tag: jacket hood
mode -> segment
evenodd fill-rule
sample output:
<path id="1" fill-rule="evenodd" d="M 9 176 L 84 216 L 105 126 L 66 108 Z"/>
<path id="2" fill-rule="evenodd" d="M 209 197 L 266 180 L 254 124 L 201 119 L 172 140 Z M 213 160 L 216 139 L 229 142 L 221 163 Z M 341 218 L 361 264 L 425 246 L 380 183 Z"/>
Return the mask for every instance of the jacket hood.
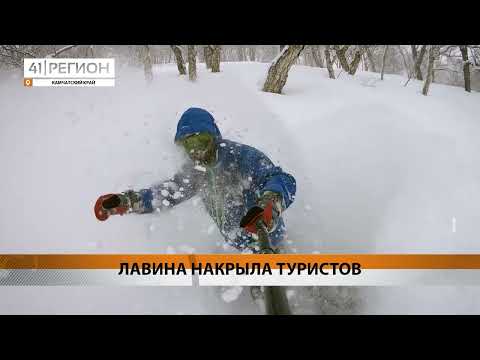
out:
<path id="1" fill-rule="evenodd" d="M 194 108 L 192 107 L 185 111 L 182 115 L 177 125 L 177 129 L 174 142 L 176 142 L 190 135 L 197 133 L 208 133 L 212 135 L 217 141 L 222 138 L 221 134 L 218 128 L 215 123 L 215 120 L 211 114 L 207 111 L 201 108 Z"/>

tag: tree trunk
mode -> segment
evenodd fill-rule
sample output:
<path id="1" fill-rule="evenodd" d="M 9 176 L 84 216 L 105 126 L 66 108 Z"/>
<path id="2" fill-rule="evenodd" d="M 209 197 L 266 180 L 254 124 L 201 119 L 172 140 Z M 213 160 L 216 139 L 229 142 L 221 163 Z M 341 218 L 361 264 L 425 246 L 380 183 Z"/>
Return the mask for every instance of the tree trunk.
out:
<path id="1" fill-rule="evenodd" d="M 398 47 L 398 49 L 402 57 L 405 70 L 408 77 L 410 78 L 410 69 L 405 56 L 401 46 L 400 44 Z"/>
<path id="2" fill-rule="evenodd" d="M 362 50 L 359 48 L 358 48 L 350 65 L 350 69 L 349 74 L 354 76 L 358 68 L 362 55 Z"/>
<path id="3" fill-rule="evenodd" d="M 348 50 L 349 46 L 350 45 L 344 45 L 341 49 L 339 46 L 335 46 L 335 51 L 339 62 L 343 70 L 348 73 L 350 71 L 350 67 L 346 58 L 346 51 Z"/>
<path id="4" fill-rule="evenodd" d="M 416 64 L 418 56 L 417 49 L 416 45 L 409 45 L 411 46 L 411 50 L 412 54 L 413 64 Z"/>
<path id="5" fill-rule="evenodd" d="M 386 65 L 386 58 L 388 50 L 389 45 L 385 45 L 382 60 L 381 78 L 382 81 L 384 77 L 385 63 Z"/>
<path id="6" fill-rule="evenodd" d="M 283 88 L 286 83 L 288 75 L 288 71 L 298 58 L 303 49 L 304 49 L 305 45 L 287 45 L 282 51 L 279 55 L 272 63 L 268 71 L 267 78 L 263 87 L 263 91 L 268 92 L 276 93 L 280 94 Z"/>
<path id="7" fill-rule="evenodd" d="M 476 67 L 480 66 L 480 49 L 474 48 L 476 49 L 470 49 L 473 61 L 474 61 L 474 66 Z"/>
<path id="8" fill-rule="evenodd" d="M 180 75 L 185 75 L 186 73 L 185 66 L 183 58 L 181 49 L 176 45 L 170 45 L 174 53 L 176 60 L 178 70 Z"/>
<path id="9" fill-rule="evenodd" d="M 464 83 L 465 91 L 470 92 L 471 92 L 471 88 L 470 69 L 470 64 L 468 56 L 468 50 L 467 46 L 463 45 L 462 46 L 458 46 L 461 52 L 463 63 Z"/>
<path id="10" fill-rule="evenodd" d="M 242 61 L 241 62 L 245 61 L 244 55 L 243 48 L 242 46 L 237 46 L 237 57 L 238 61 Z"/>
<path id="11" fill-rule="evenodd" d="M 326 64 L 330 79 L 335 79 L 335 72 L 334 74 L 333 64 L 330 53 L 330 47 L 328 44 L 325 49 L 325 56 Z"/>
<path id="12" fill-rule="evenodd" d="M 324 59 L 323 52 L 322 52 L 320 47 L 319 47 L 315 49 L 315 53 L 317 54 L 319 67 L 324 68 L 325 68 L 325 63 Z M 322 47 L 323 49 L 323 46 Z"/>
<path id="13" fill-rule="evenodd" d="M 193 45 L 188 45 L 188 66 L 189 80 L 194 81 L 195 81 L 197 77 L 196 64 L 196 53 L 195 46 Z"/>
<path id="14" fill-rule="evenodd" d="M 315 65 L 315 66 L 323 68 L 325 67 L 324 64 L 323 59 L 319 50 L 319 49 L 318 45 L 312 45 L 311 48 L 311 52 Z"/>
<path id="15" fill-rule="evenodd" d="M 207 69 L 211 69 L 211 58 L 212 52 L 210 46 L 209 47 L 208 45 L 204 47 L 204 55 L 206 67 Z"/>
<path id="16" fill-rule="evenodd" d="M 305 50 L 304 50 L 302 55 L 300 56 L 299 57 L 295 63 L 296 64 L 298 64 L 308 66 L 312 66 L 311 63 L 311 50 L 309 47 L 305 47 Z"/>
<path id="17" fill-rule="evenodd" d="M 216 72 L 220 72 L 220 64 L 221 50 L 221 46 L 219 45 L 210 45 L 211 53 L 211 71 L 215 73 Z"/>
<path id="18" fill-rule="evenodd" d="M 359 47 L 356 51 L 354 57 L 351 63 L 349 65 L 346 55 L 346 53 L 350 45 L 345 45 L 341 48 L 338 46 L 335 47 L 336 53 L 341 66 L 344 71 L 353 76 L 356 72 L 361 59 L 362 51 Z"/>
<path id="19" fill-rule="evenodd" d="M 377 72 L 375 64 L 375 61 L 371 50 L 368 46 L 366 49 L 366 54 L 369 62 L 369 66 L 370 66 L 372 72 Z"/>
<path id="20" fill-rule="evenodd" d="M 203 63 L 205 62 L 204 51 L 199 51 L 197 50 L 196 52 L 197 56 L 197 60 L 199 63 Z M 197 49 L 201 47 L 201 45 L 197 45 L 196 48 Z"/>
<path id="21" fill-rule="evenodd" d="M 423 76 L 421 71 L 421 67 L 426 51 L 426 45 L 422 45 L 422 47 L 419 54 L 418 55 L 414 65 L 415 75 L 417 80 L 423 80 Z"/>
<path id="22" fill-rule="evenodd" d="M 435 57 L 435 46 L 430 44 L 429 48 L 428 65 L 427 74 L 422 91 L 422 94 L 426 96 L 428 93 L 430 85 L 432 81 L 433 72 L 433 68 Z"/>
<path id="23" fill-rule="evenodd" d="M 363 67 L 364 71 L 368 71 L 368 61 L 367 56 L 365 53 L 362 58 L 363 62 L 361 63 L 363 63 Z"/>
<path id="24" fill-rule="evenodd" d="M 249 53 L 250 61 L 256 61 L 256 48 L 252 46 L 253 47 L 249 47 Z"/>
<path id="25" fill-rule="evenodd" d="M 145 78 L 148 83 L 152 82 L 153 78 L 152 65 L 152 58 L 149 46 L 145 44 L 144 49 L 144 56 L 143 60 L 144 66 L 144 70 Z"/>
<path id="26" fill-rule="evenodd" d="M 88 45 L 86 48 L 85 57 L 87 58 L 89 57 L 94 58 L 93 45 Z M 58 54 L 56 51 L 55 53 L 58 55 Z"/>

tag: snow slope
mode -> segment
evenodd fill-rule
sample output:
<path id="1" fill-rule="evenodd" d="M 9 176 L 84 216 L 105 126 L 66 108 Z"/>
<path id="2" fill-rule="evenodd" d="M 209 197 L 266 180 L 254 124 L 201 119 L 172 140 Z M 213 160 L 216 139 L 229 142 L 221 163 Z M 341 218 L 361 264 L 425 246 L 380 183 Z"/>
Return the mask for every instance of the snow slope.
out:
<path id="1" fill-rule="evenodd" d="M 176 122 L 183 111 L 190 106 L 204 107 L 214 114 L 224 137 L 257 147 L 296 177 L 298 189 L 295 202 L 285 214 L 291 250 L 295 252 L 429 252 L 479 252 L 480 169 L 476 165 L 480 152 L 480 93 L 466 93 L 460 88 L 433 84 L 428 98 L 420 94 L 421 84 L 412 81 L 403 88 L 404 79 L 390 74 L 381 82 L 378 74 L 360 72 L 353 78 L 344 73 L 336 80 L 329 80 L 325 69 L 296 66 L 292 68 L 283 96 L 259 91 L 269 65 L 258 63 L 222 63 L 222 73 L 208 73 L 201 63 L 196 84 L 178 76 L 175 65 L 156 66 L 154 83 L 147 87 L 140 70 L 126 68 L 118 69 L 116 88 L 23 88 L 21 78 L 3 74 L 0 80 L 0 160 L 3 165 L 0 216 L 0 252 L 117 253 L 229 252 L 212 221 L 203 211 L 198 198 L 191 199 L 168 213 L 114 217 L 103 223 L 97 222 L 91 210 L 99 194 L 143 187 L 171 175 L 179 166 L 183 156 L 173 144 Z M 0 288 L 0 313 L 260 313 L 247 292 L 230 289 L 221 296 L 219 288 L 39 288 Z M 426 288 L 292 288 L 290 292 L 296 313 L 480 313 L 480 289 L 465 287 L 430 287 Z"/>

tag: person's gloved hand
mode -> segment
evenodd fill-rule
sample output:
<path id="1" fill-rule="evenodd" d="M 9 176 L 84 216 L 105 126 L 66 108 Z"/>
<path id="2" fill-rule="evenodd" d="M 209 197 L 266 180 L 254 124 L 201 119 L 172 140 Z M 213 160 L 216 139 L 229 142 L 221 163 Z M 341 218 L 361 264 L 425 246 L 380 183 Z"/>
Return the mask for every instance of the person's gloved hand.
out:
<path id="1" fill-rule="evenodd" d="M 128 197 L 123 194 L 107 194 L 99 197 L 96 202 L 94 208 L 95 215 L 99 221 L 103 221 L 107 220 L 109 216 L 114 215 L 123 215 L 129 211 L 130 205 Z"/>
<path id="2" fill-rule="evenodd" d="M 98 220 L 103 221 L 107 220 L 110 215 L 123 215 L 129 212 L 135 212 L 139 213 L 144 212 L 144 200 L 141 193 L 130 190 L 119 194 L 108 194 L 100 196 L 95 203 L 94 212 Z"/>
<path id="3" fill-rule="evenodd" d="M 269 233 L 275 230 L 278 222 L 278 219 L 282 211 L 282 203 L 281 196 L 275 192 L 267 191 L 258 199 L 257 205 L 249 209 L 246 215 L 242 219 L 239 226 L 252 233 L 257 233 L 257 227 L 261 226 L 265 228 Z"/>

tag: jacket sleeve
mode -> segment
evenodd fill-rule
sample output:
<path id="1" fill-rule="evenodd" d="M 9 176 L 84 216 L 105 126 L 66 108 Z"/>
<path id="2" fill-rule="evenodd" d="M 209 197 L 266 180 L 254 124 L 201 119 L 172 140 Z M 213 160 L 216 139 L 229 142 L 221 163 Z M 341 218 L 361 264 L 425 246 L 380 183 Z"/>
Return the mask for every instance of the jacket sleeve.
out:
<path id="1" fill-rule="evenodd" d="M 270 191 L 280 194 L 283 201 L 283 209 L 287 208 L 291 205 L 295 198 L 296 190 L 296 181 L 293 176 L 283 171 L 281 167 L 275 166 L 267 156 L 258 150 L 251 147 L 247 147 L 241 152 L 240 169 L 243 177 L 247 178 L 251 183 L 252 190 L 256 193 L 259 198 L 265 191 Z"/>
<path id="2" fill-rule="evenodd" d="M 187 164 L 171 178 L 154 184 L 150 188 L 142 189 L 138 192 L 141 197 L 141 203 L 140 210 L 135 212 L 142 213 L 150 213 L 156 210 L 162 211 L 162 210 L 173 207 L 194 196 L 198 191 L 201 181 L 201 177 L 193 173 L 191 165 Z"/>

